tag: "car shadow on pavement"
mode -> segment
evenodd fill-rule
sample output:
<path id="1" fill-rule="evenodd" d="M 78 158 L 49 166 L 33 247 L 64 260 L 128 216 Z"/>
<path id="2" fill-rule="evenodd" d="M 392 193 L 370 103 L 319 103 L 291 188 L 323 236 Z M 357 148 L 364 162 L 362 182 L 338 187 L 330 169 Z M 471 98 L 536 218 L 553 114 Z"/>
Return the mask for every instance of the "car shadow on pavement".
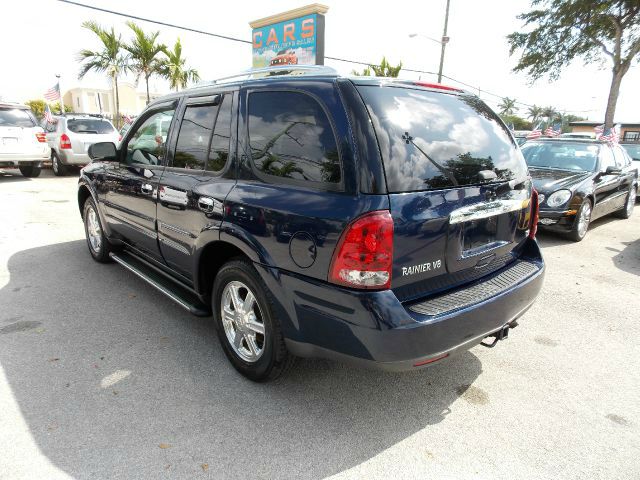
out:
<path id="1" fill-rule="evenodd" d="M 626 272 L 640 276 L 640 238 L 632 242 L 623 242 L 623 244 L 627 246 L 622 250 L 610 247 L 606 247 L 610 250 L 618 252 L 612 259 L 613 262 L 616 267 Z"/>
<path id="2" fill-rule="evenodd" d="M 574 243 L 576 243 L 569 239 L 561 233 L 545 229 L 543 227 L 538 229 L 537 238 L 543 248 L 559 246 Z M 595 220 L 591 223 L 585 237 L 582 241 L 588 240 L 590 234 L 593 230 L 610 223 L 624 221 L 616 217 L 610 215 L 608 216 L 602 217 Z"/>
<path id="3" fill-rule="evenodd" d="M 15 400 L 40 450 L 54 465 L 75 478 L 158 478 L 161 474 L 174 478 L 190 478 L 207 473 L 220 477 L 275 478 L 322 478 L 358 465 L 422 429 L 439 422 L 456 409 L 452 405 L 481 374 L 481 362 L 470 351 L 428 369 L 402 374 L 363 370 L 323 360 L 300 360 L 286 377 L 269 384 L 253 384 L 234 371 L 223 354 L 210 319 L 191 316 L 136 277 L 115 264 L 101 265 L 91 260 L 83 240 L 20 251 L 8 260 L 9 282 L 0 292 L 0 362 Z"/>

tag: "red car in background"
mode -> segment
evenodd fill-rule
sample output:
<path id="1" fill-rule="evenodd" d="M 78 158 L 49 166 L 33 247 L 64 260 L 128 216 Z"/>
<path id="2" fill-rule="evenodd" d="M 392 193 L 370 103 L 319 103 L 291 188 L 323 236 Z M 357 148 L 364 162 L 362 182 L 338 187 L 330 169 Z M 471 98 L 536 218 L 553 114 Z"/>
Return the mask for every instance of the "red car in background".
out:
<path id="1" fill-rule="evenodd" d="M 291 64 L 295 65 L 298 64 L 298 59 L 294 51 L 290 50 L 281 50 L 270 62 L 270 66 L 291 65 Z"/>

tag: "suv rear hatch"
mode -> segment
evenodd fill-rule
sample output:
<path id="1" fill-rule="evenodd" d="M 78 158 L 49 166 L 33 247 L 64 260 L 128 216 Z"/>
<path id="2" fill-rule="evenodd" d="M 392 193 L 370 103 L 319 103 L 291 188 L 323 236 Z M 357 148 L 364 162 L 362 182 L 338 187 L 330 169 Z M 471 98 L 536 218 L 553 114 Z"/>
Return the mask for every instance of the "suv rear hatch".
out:
<path id="1" fill-rule="evenodd" d="M 436 89 L 408 83 L 356 80 L 355 84 L 366 105 L 376 133 L 384 165 L 394 230 L 392 281 L 391 288 L 402 302 L 424 297 L 479 278 L 503 267 L 517 258 L 528 235 L 531 183 L 525 162 L 509 131 L 490 108 L 477 97 L 454 89 Z"/>
<path id="2" fill-rule="evenodd" d="M 90 145 L 100 142 L 112 142 L 117 143 L 118 133 L 109 121 L 97 118 L 69 118 L 67 121 L 67 133 L 70 138 L 73 154 L 86 154 Z"/>
<path id="3" fill-rule="evenodd" d="M 37 126 L 35 120 L 29 110 L 22 108 L 4 107 L 0 107 L 0 153 L 11 154 L 24 154 L 32 152 L 38 146 L 38 142 L 35 133 L 41 131 Z"/>

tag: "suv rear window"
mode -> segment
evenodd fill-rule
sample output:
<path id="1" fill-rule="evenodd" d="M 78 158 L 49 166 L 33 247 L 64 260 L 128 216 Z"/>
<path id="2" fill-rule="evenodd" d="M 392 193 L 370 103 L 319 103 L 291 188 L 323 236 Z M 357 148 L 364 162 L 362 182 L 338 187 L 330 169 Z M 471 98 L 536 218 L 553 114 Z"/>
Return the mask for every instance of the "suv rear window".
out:
<path id="1" fill-rule="evenodd" d="M 75 133 L 106 134 L 113 133 L 115 130 L 113 126 L 108 121 L 97 119 L 67 119 L 67 126 L 70 131 Z"/>
<path id="2" fill-rule="evenodd" d="M 393 193 L 447 188 L 523 178 L 527 175 L 527 167 L 509 132 L 496 115 L 483 101 L 472 95 L 455 95 L 408 88 L 370 86 L 357 86 L 369 111 L 378 139 L 383 158 L 388 190 Z"/>
<path id="3" fill-rule="evenodd" d="M 30 114 L 28 110 L 22 109 L 14 109 L 0 109 L 0 127 L 19 127 L 30 128 L 36 126 L 36 122 Z"/>

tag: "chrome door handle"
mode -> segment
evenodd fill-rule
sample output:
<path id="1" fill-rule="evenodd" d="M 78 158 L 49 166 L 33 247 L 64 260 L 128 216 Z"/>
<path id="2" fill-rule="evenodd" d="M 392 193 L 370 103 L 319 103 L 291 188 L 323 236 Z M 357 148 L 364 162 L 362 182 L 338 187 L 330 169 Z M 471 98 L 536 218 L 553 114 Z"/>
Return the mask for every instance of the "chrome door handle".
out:
<path id="1" fill-rule="evenodd" d="M 206 197 L 200 197 L 198 201 L 198 206 L 203 212 L 208 213 L 213 213 L 214 209 L 214 200 L 210 198 Z"/>
<path id="2" fill-rule="evenodd" d="M 153 191 L 153 186 L 145 183 L 141 185 L 141 189 L 142 193 L 149 194 L 151 194 Z"/>

